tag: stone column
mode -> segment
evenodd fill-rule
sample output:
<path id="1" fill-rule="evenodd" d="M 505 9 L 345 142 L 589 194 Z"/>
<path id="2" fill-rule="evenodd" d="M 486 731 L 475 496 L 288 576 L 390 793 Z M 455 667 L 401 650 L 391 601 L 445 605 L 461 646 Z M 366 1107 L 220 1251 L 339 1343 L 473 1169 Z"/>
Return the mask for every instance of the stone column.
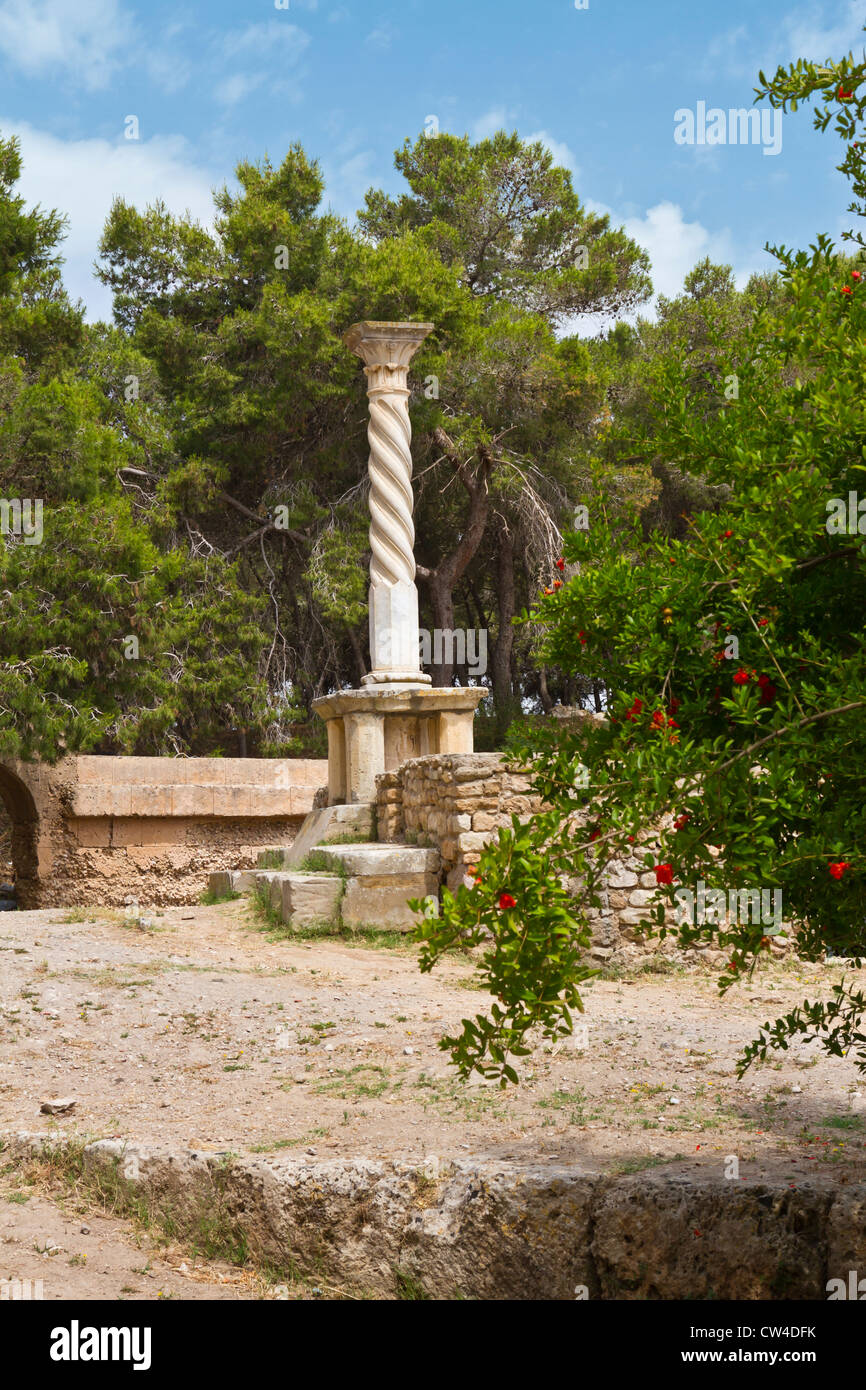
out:
<path id="1" fill-rule="evenodd" d="M 432 682 L 420 666 L 418 596 L 415 581 L 411 432 L 408 410 L 408 367 L 413 356 L 434 325 L 425 323 L 364 322 L 353 325 L 344 336 L 344 343 L 364 361 L 371 415 L 368 427 L 371 525 L 369 534 L 372 553 L 370 572 L 369 607 L 371 670 L 361 683 L 366 687 L 415 688 Z"/>

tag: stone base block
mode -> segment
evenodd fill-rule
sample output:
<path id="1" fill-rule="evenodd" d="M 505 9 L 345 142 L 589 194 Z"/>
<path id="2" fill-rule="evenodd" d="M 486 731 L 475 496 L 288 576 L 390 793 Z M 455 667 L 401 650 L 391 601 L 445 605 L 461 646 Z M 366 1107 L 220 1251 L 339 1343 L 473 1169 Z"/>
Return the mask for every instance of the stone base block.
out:
<path id="1" fill-rule="evenodd" d="M 369 926 L 408 931 L 417 926 L 418 916 L 408 905 L 411 898 L 438 897 L 438 877 L 429 875 L 407 874 L 362 878 L 347 879 L 346 889 L 341 906 L 342 922 L 347 926 Z"/>
<path id="2" fill-rule="evenodd" d="M 340 910 L 343 924 L 347 926 L 368 925 L 408 931 L 417 924 L 417 915 L 407 906 L 410 898 L 438 897 L 439 855 L 437 850 L 395 845 L 357 845 L 323 846 L 320 852 L 348 875 Z"/>
<path id="3" fill-rule="evenodd" d="M 343 881 L 339 875 L 288 873 L 279 876 L 280 909 L 283 921 L 296 927 L 338 922 Z M 272 887 L 272 894 L 276 885 L 276 880 Z"/>
<path id="4" fill-rule="evenodd" d="M 208 892 L 214 896 L 227 896 L 233 893 L 243 893 L 251 891 L 255 882 L 255 871 L 238 871 L 226 870 L 214 872 L 208 875 Z"/>

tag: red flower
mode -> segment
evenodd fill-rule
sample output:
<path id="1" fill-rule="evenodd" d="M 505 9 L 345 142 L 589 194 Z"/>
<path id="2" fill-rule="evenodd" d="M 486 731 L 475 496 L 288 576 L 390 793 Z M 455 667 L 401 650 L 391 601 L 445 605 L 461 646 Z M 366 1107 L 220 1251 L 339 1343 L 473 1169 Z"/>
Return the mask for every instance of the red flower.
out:
<path id="1" fill-rule="evenodd" d="M 658 885 L 669 885 L 673 883 L 673 866 L 669 863 L 662 863 L 653 867 Z"/>
<path id="2" fill-rule="evenodd" d="M 845 861 L 838 862 L 829 864 L 829 871 L 832 877 L 838 881 L 842 878 L 845 872 L 851 867 L 849 862 Z"/>
<path id="3" fill-rule="evenodd" d="M 851 278 L 858 282 L 861 278 L 861 272 L 855 270 L 851 271 Z"/>
<path id="4" fill-rule="evenodd" d="M 582 629 L 578 634 L 578 638 L 582 646 L 585 646 L 587 640 L 585 634 Z"/>
<path id="5" fill-rule="evenodd" d="M 763 673 L 757 678 L 758 683 L 761 688 L 760 703 L 765 704 L 769 704 L 773 702 L 777 692 L 777 687 L 771 682 L 769 676 Z"/>
<path id="6" fill-rule="evenodd" d="M 685 828 L 686 824 L 690 821 L 690 817 L 688 813 L 683 813 L 677 817 L 673 823 L 674 828 L 676 831 L 680 831 Z"/>
<path id="7" fill-rule="evenodd" d="M 591 832 L 590 837 L 590 841 L 594 841 L 601 835 L 601 831 L 598 827 Z"/>
<path id="8" fill-rule="evenodd" d="M 559 557 L 555 562 L 557 568 L 561 571 L 563 571 L 565 567 L 565 561 L 563 557 Z"/>
<path id="9" fill-rule="evenodd" d="M 842 84 L 840 84 L 837 94 L 838 99 L 842 100 L 846 100 L 851 98 L 853 94 L 852 92 L 844 92 Z"/>
<path id="10" fill-rule="evenodd" d="M 670 716 L 674 716 L 677 712 L 681 704 L 680 700 L 674 697 L 671 700 L 667 708 L 667 712 Z"/>
<path id="11" fill-rule="evenodd" d="M 652 720 L 653 728 L 660 729 L 665 725 L 665 716 L 663 710 L 657 710 L 653 713 Z"/>
<path id="12" fill-rule="evenodd" d="M 668 727 L 676 729 L 680 727 L 674 719 L 670 718 L 667 721 L 667 725 Z"/>
<path id="13" fill-rule="evenodd" d="M 546 596 L 550 596 L 552 594 L 553 590 L 549 587 L 545 587 L 543 591 Z"/>
<path id="14" fill-rule="evenodd" d="M 643 702 L 640 698 L 636 697 L 631 708 L 626 712 L 625 717 L 628 720 L 634 720 L 635 717 L 641 714 L 644 706 Z"/>
<path id="15" fill-rule="evenodd" d="M 635 838 L 632 834 L 628 836 L 628 841 L 629 843 L 633 843 L 635 842 Z"/>
<path id="16" fill-rule="evenodd" d="M 499 909 L 504 910 L 516 907 L 516 901 L 509 893 L 502 893 L 499 899 Z"/>
<path id="17" fill-rule="evenodd" d="M 744 685 L 748 683 L 750 679 L 749 673 L 746 669 L 741 667 L 734 673 L 733 681 L 735 685 Z"/>
<path id="18" fill-rule="evenodd" d="M 769 623 L 769 619 L 765 617 L 759 619 L 757 625 L 760 627 L 766 627 Z"/>
<path id="19" fill-rule="evenodd" d="M 738 967 L 736 962 L 732 960 L 728 965 L 727 968 L 732 971 L 736 973 Z"/>
<path id="20" fill-rule="evenodd" d="M 731 538 L 733 534 L 733 530 L 726 530 L 723 534 L 723 538 L 727 539 Z"/>
<path id="21" fill-rule="evenodd" d="M 852 291 L 851 287 L 846 285 L 846 286 L 841 287 L 841 292 L 846 295 L 851 295 Z"/>
<path id="22" fill-rule="evenodd" d="M 553 586 L 554 590 L 559 590 L 562 586 L 562 580 L 555 580 Z"/>

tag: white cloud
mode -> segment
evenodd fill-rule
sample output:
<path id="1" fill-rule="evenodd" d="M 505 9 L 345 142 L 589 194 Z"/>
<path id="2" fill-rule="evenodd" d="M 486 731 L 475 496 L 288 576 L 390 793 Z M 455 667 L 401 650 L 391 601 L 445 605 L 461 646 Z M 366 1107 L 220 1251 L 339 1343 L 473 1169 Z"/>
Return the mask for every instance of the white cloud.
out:
<path id="1" fill-rule="evenodd" d="M 627 234 L 648 252 L 651 264 L 650 272 L 655 294 L 673 298 L 683 292 L 683 279 L 697 262 L 708 256 L 713 263 L 732 264 L 737 287 L 742 289 L 751 274 L 767 266 L 770 260 L 766 255 L 746 257 L 738 255 L 728 228 L 713 233 L 697 221 L 686 221 L 680 206 L 666 200 L 648 209 L 643 216 L 620 217 L 606 205 L 587 198 L 586 205 L 591 212 L 609 215 L 613 227 L 622 226 Z M 590 337 L 611 325 L 612 320 L 601 315 L 586 315 L 570 323 L 566 331 Z M 655 301 L 636 311 L 643 317 L 655 319 Z M 632 320 L 636 314 L 622 316 Z"/>
<path id="2" fill-rule="evenodd" d="M 514 116 L 506 107 L 494 107 L 487 111 L 473 123 L 471 130 L 472 138 L 476 142 L 492 137 L 497 131 L 513 129 Z"/>
<path id="3" fill-rule="evenodd" d="M 160 198 L 175 215 L 188 211 L 205 226 L 210 224 L 213 214 L 211 187 L 220 181 L 194 162 L 182 137 L 156 137 L 148 141 L 115 143 L 102 139 L 65 141 L 25 124 L 0 117 L 0 129 L 4 136 L 17 135 L 20 139 L 23 169 L 18 190 L 29 205 L 39 203 L 45 208 L 55 208 L 69 218 L 69 231 L 61 249 L 66 261 L 62 273 L 71 297 L 85 299 L 89 319 L 111 319 L 110 293 L 92 277 L 92 268 L 105 220 L 116 195 L 142 208 Z"/>
<path id="4" fill-rule="evenodd" d="M 262 61 L 273 61 L 275 53 L 279 53 L 279 61 L 296 62 L 310 43 L 309 35 L 296 26 L 274 18 L 266 22 L 250 25 L 246 29 L 226 34 L 221 42 L 228 57 L 240 52 L 251 53 Z"/>
<path id="5" fill-rule="evenodd" d="M 73 4 L 37 4 L 32 0 L 3 0 L 0 4 L 0 52 L 26 75 L 37 76 L 59 69 L 81 78 L 87 88 L 92 90 L 106 86 L 117 69 L 129 61 L 136 30 L 133 19 L 116 0 L 74 0 Z"/>
<path id="6" fill-rule="evenodd" d="M 359 151 L 338 163 L 333 163 L 326 159 L 322 162 L 325 181 L 325 201 L 333 212 L 354 224 L 358 210 L 362 208 L 367 190 L 376 183 L 374 175 L 375 157 L 373 152 L 369 149 Z"/>
<path id="7" fill-rule="evenodd" d="M 670 297 L 682 292 L 683 279 L 698 261 L 708 256 L 712 261 L 733 264 L 739 284 L 743 282 L 756 266 L 735 266 L 736 257 L 729 231 L 711 232 L 698 221 L 686 222 L 680 205 L 665 201 L 650 208 L 643 217 L 626 218 L 623 223 L 626 233 L 649 252 L 652 267 L 651 272 L 655 291 Z"/>
<path id="8" fill-rule="evenodd" d="M 237 73 L 217 84 L 214 90 L 214 96 L 221 104 L 231 106 L 243 100 L 261 85 L 264 80 L 264 75 L 260 73 Z"/>
<path id="9" fill-rule="evenodd" d="M 388 22 L 382 22 L 367 35 L 364 41 L 365 45 L 382 50 L 386 50 L 390 48 L 396 32 Z"/>
<path id="10" fill-rule="evenodd" d="M 841 4 L 836 1 L 825 21 L 828 6 L 799 7 L 774 23 L 772 40 L 759 43 L 744 24 L 716 36 L 708 45 L 699 71 L 703 78 L 712 78 L 720 74 L 748 80 L 752 86 L 757 83 L 759 69 L 770 79 L 779 66 L 787 66 L 801 58 L 822 64 L 828 58 L 838 60 L 852 49 L 857 53 L 864 45 L 863 25 L 865 17 L 862 0 L 848 0 Z"/>
<path id="11" fill-rule="evenodd" d="M 817 21 L 813 10 L 797 10 L 785 18 L 787 55 L 778 61 L 784 62 L 795 60 L 800 57 L 820 62 L 830 58 L 838 60 L 851 49 L 862 49 L 864 38 L 862 31 L 865 18 L 862 0 L 848 0 L 848 4 L 837 10 L 838 17 L 827 25 Z"/>
<path id="12" fill-rule="evenodd" d="M 540 142 L 551 154 L 556 165 L 561 166 L 569 170 L 575 177 L 579 176 L 580 171 L 576 163 L 575 156 L 567 144 L 548 135 L 546 131 L 542 130 L 523 137 L 527 143 Z"/>
<path id="13" fill-rule="evenodd" d="M 224 105 L 235 105 L 264 85 L 270 94 L 297 99 L 299 94 L 296 88 L 285 81 L 286 68 L 296 66 L 310 43 L 310 37 L 296 26 L 275 19 L 267 22 L 251 25 L 244 30 L 226 34 L 220 39 L 217 49 L 220 64 L 241 54 L 256 61 L 253 69 L 235 72 L 216 83 L 214 90 L 215 98 Z"/>

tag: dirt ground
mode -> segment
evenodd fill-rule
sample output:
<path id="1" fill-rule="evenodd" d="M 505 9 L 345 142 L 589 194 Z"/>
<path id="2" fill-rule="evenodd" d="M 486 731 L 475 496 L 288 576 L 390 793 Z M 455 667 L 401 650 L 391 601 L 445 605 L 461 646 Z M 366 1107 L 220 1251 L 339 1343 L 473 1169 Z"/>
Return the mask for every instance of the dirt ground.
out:
<path id="1" fill-rule="evenodd" d="M 284 940 L 262 929 L 248 902 L 240 900 L 211 907 L 165 909 L 144 931 L 117 912 L 80 909 L 9 913 L 0 918 L 0 1133 L 27 1130 L 92 1138 L 115 1137 L 209 1151 L 380 1156 L 422 1161 L 427 1155 L 497 1158 L 519 1162 L 550 1158 L 613 1174 L 664 1164 L 714 1171 L 736 1154 L 744 1177 L 774 1174 L 795 1184 L 805 1174 L 823 1170 L 841 1182 L 863 1177 L 866 1165 L 866 1087 L 849 1061 L 832 1061 L 802 1043 L 737 1081 L 734 1060 L 757 1026 L 805 998 L 824 994 L 842 973 L 839 968 L 771 963 L 719 1003 L 714 975 L 695 970 L 596 981 L 586 993 L 586 1046 L 541 1047 L 526 1061 L 525 1080 L 504 1094 L 493 1083 L 460 1084 L 436 1043 L 486 1003 L 474 984 L 472 958 L 453 957 L 428 977 L 418 973 L 414 947 L 387 937 L 381 946 L 335 939 Z M 40 1114 L 41 1103 L 59 1098 L 76 1101 L 68 1115 Z"/>
<path id="2" fill-rule="evenodd" d="M 96 1211 L 92 1202 L 80 1202 L 68 1194 L 60 1197 L 55 1190 L 41 1190 L 36 1174 L 0 1173 L 0 1282 L 0 1298 L 39 1297 L 45 1300 L 231 1300 L 281 1297 L 284 1291 L 260 1279 L 254 1272 L 221 1262 L 196 1259 L 185 1250 L 157 1242 L 128 1221 Z"/>

